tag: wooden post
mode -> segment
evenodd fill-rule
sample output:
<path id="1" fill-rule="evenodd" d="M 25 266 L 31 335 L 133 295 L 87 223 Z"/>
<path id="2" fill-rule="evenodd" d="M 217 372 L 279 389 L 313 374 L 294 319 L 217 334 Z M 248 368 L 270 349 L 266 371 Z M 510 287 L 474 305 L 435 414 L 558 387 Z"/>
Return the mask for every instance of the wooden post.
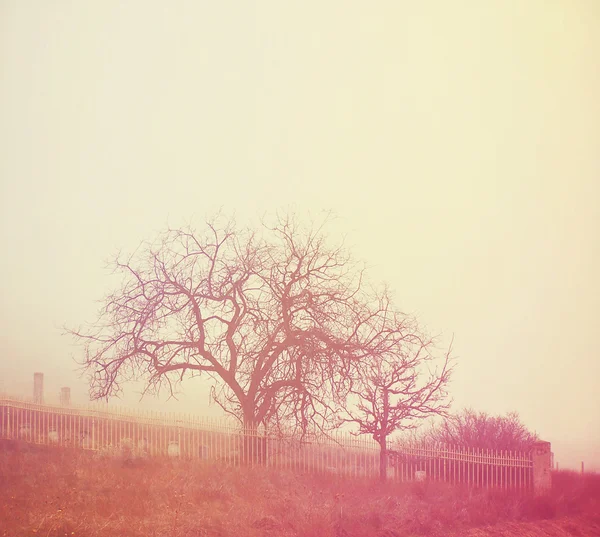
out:
<path id="1" fill-rule="evenodd" d="M 581 473 L 583 476 L 584 472 L 584 463 L 582 460 L 581 465 Z"/>

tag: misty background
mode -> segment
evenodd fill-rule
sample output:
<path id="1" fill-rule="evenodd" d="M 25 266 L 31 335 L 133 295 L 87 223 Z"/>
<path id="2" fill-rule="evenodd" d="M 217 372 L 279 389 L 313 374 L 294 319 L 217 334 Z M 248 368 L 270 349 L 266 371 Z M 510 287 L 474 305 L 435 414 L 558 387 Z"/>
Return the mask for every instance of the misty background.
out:
<path id="1" fill-rule="evenodd" d="M 304 217 L 331 209 L 338 217 L 326 231 L 334 244 L 344 239 L 356 258 L 368 262 L 372 279 L 388 281 L 399 306 L 448 343 L 453 334 L 458 364 L 451 386 L 455 410 L 467 406 L 496 415 L 516 409 L 526 425 L 551 443 L 560 467 L 600 468 L 600 357 L 596 341 L 600 326 L 600 3 L 595 0 L 456 1 L 306 2 L 167 2 L 132 0 L 128 2 L 0 0 L 0 391 L 31 396 L 33 371 L 44 371 L 46 399 L 57 398 L 60 386 L 71 386 L 74 404 L 87 401 L 87 385 L 74 370 L 79 351 L 59 327 L 94 320 L 101 298 L 117 284 L 104 265 L 119 248 L 128 253 L 166 227 L 201 221 L 220 208 L 243 223 L 255 221 L 264 211 L 291 210 Z M 194 380 L 186 383 L 180 401 L 143 400 L 143 407 L 219 416 L 219 409 L 208 404 L 208 386 Z M 131 385 L 122 404 L 137 405 L 139 389 Z"/>

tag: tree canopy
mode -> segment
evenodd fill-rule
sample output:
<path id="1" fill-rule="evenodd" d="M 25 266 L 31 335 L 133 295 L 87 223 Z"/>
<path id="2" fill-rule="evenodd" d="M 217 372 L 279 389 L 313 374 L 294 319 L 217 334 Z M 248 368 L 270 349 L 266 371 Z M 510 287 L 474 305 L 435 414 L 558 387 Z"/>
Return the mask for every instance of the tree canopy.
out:
<path id="1" fill-rule="evenodd" d="M 322 225 L 301 226 L 294 217 L 284 216 L 258 229 L 239 228 L 233 220 L 219 217 L 208 221 L 200 232 L 191 227 L 165 230 L 155 242 L 143 244 L 132 256 L 117 255 L 111 265 L 122 277 L 121 285 L 106 297 L 97 320 L 85 327 L 68 331 L 84 344 L 83 368 L 89 372 L 92 398 L 103 398 L 120 393 L 124 381 L 143 379 L 147 393 L 165 389 L 172 394 L 181 382 L 197 376 L 208 376 L 213 382 L 212 397 L 225 411 L 236 416 L 248 429 L 283 427 L 306 431 L 308 427 L 327 428 L 334 406 L 341 404 L 353 385 L 356 366 L 382 356 L 403 356 L 408 343 L 420 336 L 414 320 L 394 309 L 387 289 L 368 285 L 363 266 L 354 262 L 342 246 L 327 245 Z"/>
<path id="2" fill-rule="evenodd" d="M 350 393 L 356 402 L 344 411 L 342 421 L 356 424 L 359 434 L 370 434 L 380 447 L 380 480 L 386 480 L 388 439 L 393 433 L 415 429 L 423 420 L 432 416 L 446 416 L 450 405 L 447 390 L 452 371 L 451 348 L 447 351 L 439 369 L 436 367 L 426 373 L 423 369 L 436 360 L 434 340 L 421 333 L 414 319 L 404 319 L 405 336 L 401 349 L 394 349 L 394 354 L 382 354 L 354 365 L 357 372 L 356 380 L 350 389 Z"/>

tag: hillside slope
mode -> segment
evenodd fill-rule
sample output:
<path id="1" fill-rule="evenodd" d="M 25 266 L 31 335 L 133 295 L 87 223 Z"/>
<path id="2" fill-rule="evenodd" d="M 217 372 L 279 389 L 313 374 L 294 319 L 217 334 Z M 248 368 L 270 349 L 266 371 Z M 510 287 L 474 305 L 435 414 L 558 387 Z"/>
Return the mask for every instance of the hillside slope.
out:
<path id="1" fill-rule="evenodd" d="M 158 460 L 129 463 L 116 459 L 100 459 L 92 454 L 66 450 L 34 448 L 0 441 L 0 537 L 16 537 L 24 535 L 106 537 L 209 537 L 262 537 L 266 536 L 349 537 L 459 536 L 474 537 L 527 536 L 535 537 L 600 536 L 600 475 L 583 480 L 568 474 L 555 476 L 556 487 L 548 497 L 536 499 L 511 496 L 499 491 L 471 491 L 433 483 L 380 486 L 376 483 L 342 480 L 324 476 L 299 476 L 260 469 L 244 469 L 178 461 Z"/>

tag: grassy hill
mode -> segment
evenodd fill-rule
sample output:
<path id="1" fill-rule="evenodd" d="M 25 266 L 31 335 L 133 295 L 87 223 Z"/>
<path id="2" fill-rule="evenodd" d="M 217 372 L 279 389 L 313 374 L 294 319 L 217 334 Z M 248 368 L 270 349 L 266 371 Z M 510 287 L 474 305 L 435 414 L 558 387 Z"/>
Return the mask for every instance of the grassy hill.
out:
<path id="1" fill-rule="evenodd" d="M 0 440 L 0 537 L 18 537 L 26 535 L 100 537 L 210 537 L 263 537 L 267 536 L 348 537 L 459 536 L 479 537 L 520 536 L 600 536 L 600 475 L 579 476 L 568 472 L 555 473 L 553 491 L 548 496 L 536 499 L 511 495 L 495 490 L 476 491 L 433 483 L 389 484 L 301 475 L 259 469 L 224 467 L 196 462 L 161 460 L 126 462 L 121 459 L 102 459 L 91 453 L 57 449 L 45 449 Z"/>

